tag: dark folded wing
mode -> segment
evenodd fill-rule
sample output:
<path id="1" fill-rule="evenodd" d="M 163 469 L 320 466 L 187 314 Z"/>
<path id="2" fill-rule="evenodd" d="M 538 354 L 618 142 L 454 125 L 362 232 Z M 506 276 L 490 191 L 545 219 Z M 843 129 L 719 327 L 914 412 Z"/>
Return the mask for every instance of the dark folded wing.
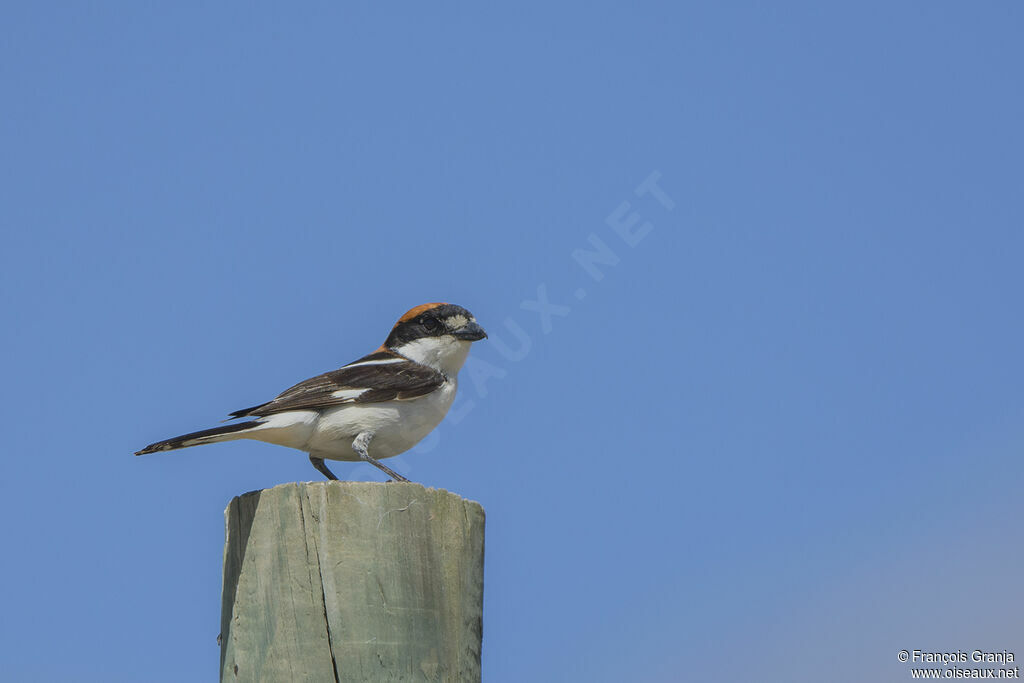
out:
<path id="1" fill-rule="evenodd" d="M 405 400 L 427 395 L 445 383 L 445 377 L 440 373 L 424 365 L 412 362 L 394 354 L 375 353 L 337 370 L 308 379 L 288 389 L 270 402 L 232 413 L 230 417 L 264 416 L 287 411 L 316 409 L 345 404 L 361 404 L 395 400 Z"/>

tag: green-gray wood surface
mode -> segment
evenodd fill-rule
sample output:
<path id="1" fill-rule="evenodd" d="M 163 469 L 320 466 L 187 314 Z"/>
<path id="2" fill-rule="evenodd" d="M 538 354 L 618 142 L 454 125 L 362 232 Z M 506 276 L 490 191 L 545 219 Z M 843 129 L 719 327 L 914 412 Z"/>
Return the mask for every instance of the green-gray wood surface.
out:
<path id="1" fill-rule="evenodd" d="M 221 681 L 480 681 L 485 513 L 480 505 L 449 492 L 408 483 L 318 482 L 286 484 L 234 498 L 227 508 L 221 634 Z"/>

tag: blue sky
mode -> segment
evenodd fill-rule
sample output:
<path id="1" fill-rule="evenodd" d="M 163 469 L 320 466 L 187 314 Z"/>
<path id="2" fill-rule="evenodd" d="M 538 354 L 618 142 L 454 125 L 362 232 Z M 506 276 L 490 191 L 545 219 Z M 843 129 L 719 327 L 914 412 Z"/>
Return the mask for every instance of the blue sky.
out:
<path id="1" fill-rule="evenodd" d="M 1022 176 L 1021 6 L 1013 3 L 701 4 L 359 5 L 186 3 L 6 4 L 0 13 L 2 287 L 5 438 L 0 509 L 7 522 L 0 640 L 11 681 L 209 681 L 217 669 L 223 508 L 239 492 L 318 477 L 302 453 L 246 441 L 135 459 L 130 453 L 155 440 L 200 428 L 377 347 L 398 315 L 417 303 L 445 299 L 468 307 L 493 335 L 475 349 L 452 414 L 427 443 L 387 463 L 413 479 L 479 500 L 488 510 L 484 666 L 486 681 L 897 680 L 910 676 L 898 650 L 1024 650 L 1020 572 L 1023 465 Z M 343 477 L 379 479 L 371 467 L 341 464 Z M 596 273 L 573 256 L 606 248 Z M 663 194 L 636 192 L 653 178 Z"/>

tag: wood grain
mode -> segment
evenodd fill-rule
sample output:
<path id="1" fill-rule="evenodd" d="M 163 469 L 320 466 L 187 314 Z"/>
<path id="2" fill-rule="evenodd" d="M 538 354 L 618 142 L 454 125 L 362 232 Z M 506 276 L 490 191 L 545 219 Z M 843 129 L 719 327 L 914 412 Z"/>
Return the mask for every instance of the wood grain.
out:
<path id="1" fill-rule="evenodd" d="M 484 511 L 480 505 L 451 493 L 411 483 L 318 482 L 283 485 L 234 498 L 227 508 L 221 636 L 221 681 L 479 681 L 482 626 Z"/>

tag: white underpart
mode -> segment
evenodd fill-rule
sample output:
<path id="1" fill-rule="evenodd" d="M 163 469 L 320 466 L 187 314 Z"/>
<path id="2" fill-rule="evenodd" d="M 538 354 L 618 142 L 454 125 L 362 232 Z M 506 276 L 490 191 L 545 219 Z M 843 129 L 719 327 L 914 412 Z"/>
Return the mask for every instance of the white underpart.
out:
<path id="1" fill-rule="evenodd" d="M 256 440 L 292 448 L 307 452 L 314 456 L 332 460 L 357 461 L 361 459 L 352 448 L 352 443 L 357 435 L 368 432 L 373 434 L 368 450 L 371 456 L 378 459 L 392 457 L 406 451 L 420 441 L 436 427 L 448 412 L 456 393 L 457 381 L 453 378 L 446 381 L 436 390 L 425 396 L 408 400 L 396 400 L 367 404 L 349 403 L 320 410 L 289 411 L 258 419 L 260 424 L 251 429 L 198 440 L 188 446 L 242 439 Z"/>
<path id="2" fill-rule="evenodd" d="M 457 386 L 457 374 L 463 365 L 470 349 L 471 342 L 446 335 L 415 340 L 393 350 L 406 358 L 429 366 L 445 375 L 445 382 L 430 394 L 412 399 L 367 403 L 345 403 L 320 410 L 301 410 L 285 412 L 257 419 L 259 424 L 248 430 L 206 438 L 185 445 L 193 445 L 240 439 L 253 439 L 302 450 L 316 457 L 334 460 L 356 461 L 360 459 L 351 446 L 357 434 L 373 433 L 368 449 L 371 456 L 378 459 L 392 457 L 408 450 L 433 430 L 446 415 L 455 397 Z M 334 398 L 354 398 L 368 389 L 346 389 L 333 392 Z M 356 365 L 386 364 L 406 361 L 400 358 L 351 364 Z"/>
<path id="3" fill-rule="evenodd" d="M 450 334 L 438 337 L 426 337 L 414 340 L 392 350 L 409 359 L 429 366 L 449 377 L 454 377 L 462 367 L 470 350 L 471 342 L 467 340 L 460 340 Z"/>
<path id="4" fill-rule="evenodd" d="M 314 456 L 328 459 L 354 461 L 360 459 L 351 446 L 357 434 L 369 432 L 373 434 L 368 450 L 371 456 L 378 459 L 392 457 L 408 450 L 434 429 L 447 413 L 456 394 L 457 384 L 453 377 L 428 395 L 410 400 L 397 400 L 375 403 L 353 403 L 326 409 L 321 414 L 311 438 L 304 448 Z"/>
<path id="5" fill-rule="evenodd" d="M 332 392 L 332 397 L 344 400 L 357 398 L 368 390 L 364 388 L 362 389 L 342 389 Z"/>

